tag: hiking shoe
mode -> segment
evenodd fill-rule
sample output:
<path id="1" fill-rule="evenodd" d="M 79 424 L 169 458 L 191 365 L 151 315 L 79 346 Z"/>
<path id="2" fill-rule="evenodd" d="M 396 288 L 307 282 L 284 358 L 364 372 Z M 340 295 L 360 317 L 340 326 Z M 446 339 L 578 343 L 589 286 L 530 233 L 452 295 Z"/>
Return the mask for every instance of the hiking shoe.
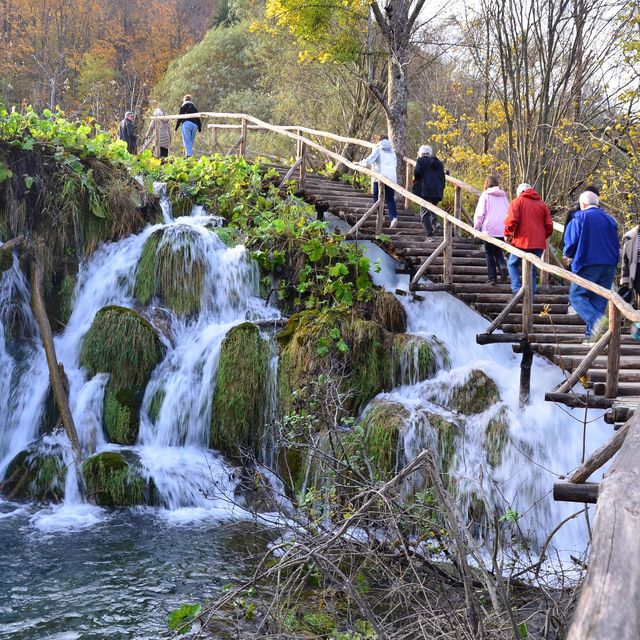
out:
<path id="1" fill-rule="evenodd" d="M 567 315 L 578 315 L 577 313 L 571 304 L 569 304 L 567 310 Z"/>
<path id="2" fill-rule="evenodd" d="M 425 242 L 431 243 L 435 242 L 435 239 L 433 235 L 429 235 L 425 238 Z"/>
<path id="3" fill-rule="evenodd" d="M 398 219 L 397 218 L 393 218 L 390 223 L 390 228 L 394 228 L 396 227 L 398 223 Z"/>
<path id="4" fill-rule="evenodd" d="M 495 278 L 490 278 L 486 280 L 485 284 L 494 285 L 498 284 L 497 283 Z"/>
<path id="5" fill-rule="evenodd" d="M 501 279 L 503 282 L 507 282 L 508 278 L 508 270 L 505 266 L 500 269 L 500 273 Z"/>

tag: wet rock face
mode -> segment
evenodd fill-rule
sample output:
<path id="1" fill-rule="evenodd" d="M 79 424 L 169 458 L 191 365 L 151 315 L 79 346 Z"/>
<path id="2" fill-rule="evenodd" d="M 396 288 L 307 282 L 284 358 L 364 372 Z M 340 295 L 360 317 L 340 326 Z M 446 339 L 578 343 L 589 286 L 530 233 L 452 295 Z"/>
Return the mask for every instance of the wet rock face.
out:
<path id="1" fill-rule="evenodd" d="M 127 507 L 139 505 L 152 505 L 156 503 L 155 487 L 152 482 L 144 478 L 142 474 L 139 459 L 133 452 L 124 450 L 101 452 L 85 460 L 82 466 L 82 472 L 85 484 L 87 498 L 99 506 L 110 507 Z"/>
<path id="2" fill-rule="evenodd" d="M 137 442 L 140 407 L 145 388 L 152 371 L 161 360 L 163 355 L 163 349 L 158 336 L 152 325 L 139 314 L 128 308 L 112 306 L 101 309 L 96 316 L 89 331 L 85 337 L 80 356 L 80 362 L 92 376 L 98 373 L 110 373 L 111 377 L 105 391 L 104 410 L 104 425 L 107 436 L 111 442 L 127 445 Z"/>
<path id="3" fill-rule="evenodd" d="M 29 500 L 59 502 L 63 500 L 66 475 L 66 465 L 63 459 L 61 446 L 53 445 L 44 445 L 40 442 L 35 442 L 27 449 L 18 453 L 10 463 L 3 479 L 0 483 L 0 493 L 11 500 Z"/>
<path id="4" fill-rule="evenodd" d="M 393 338 L 391 357 L 392 357 L 392 374 L 393 386 L 409 384 L 415 384 L 433 377 L 440 368 L 449 368 L 449 354 L 444 344 L 434 337 L 426 339 L 416 335 L 406 334 L 395 334 Z"/>
<path id="5" fill-rule="evenodd" d="M 243 323 L 231 329 L 227 334 L 221 346 L 220 358 L 216 376 L 212 412 L 210 436 L 210 446 L 236 458 L 242 449 L 248 449 L 257 453 L 264 432 L 268 402 L 268 385 L 270 350 L 267 342 L 262 339 L 258 327 L 251 323 Z"/>
<path id="6" fill-rule="evenodd" d="M 392 333 L 404 333 L 407 328 L 407 315 L 405 309 L 395 295 L 389 292 L 382 290 L 376 290 L 371 303 L 372 309 L 372 319 L 385 330 Z"/>

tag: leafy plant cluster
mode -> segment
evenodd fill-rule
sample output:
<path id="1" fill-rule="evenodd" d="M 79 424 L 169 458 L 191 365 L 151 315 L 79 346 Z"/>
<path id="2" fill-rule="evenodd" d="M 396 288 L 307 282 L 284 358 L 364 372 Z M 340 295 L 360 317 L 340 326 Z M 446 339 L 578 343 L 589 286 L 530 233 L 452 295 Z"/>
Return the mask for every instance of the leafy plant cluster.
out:
<path id="1" fill-rule="evenodd" d="M 294 308 L 349 308 L 370 299 L 373 287 L 369 274 L 370 261 L 355 244 L 345 243 L 342 234 L 328 232 L 327 223 L 316 220 L 314 209 L 289 191 L 284 194 L 277 184 L 275 171 L 263 172 L 258 164 L 251 164 L 241 158 L 214 156 L 198 158 L 173 158 L 161 164 L 151 157 L 143 156 L 136 161 L 137 167 L 150 178 L 167 183 L 169 192 L 174 198 L 187 196 L 194 204 L 202 204 L 211 212 L 225 217 L 231 226 L 240 230 L 247 238 L 246 244 L 268 278 L 265 283 L 273 286 L 281 300 L 289 301 Z"/>

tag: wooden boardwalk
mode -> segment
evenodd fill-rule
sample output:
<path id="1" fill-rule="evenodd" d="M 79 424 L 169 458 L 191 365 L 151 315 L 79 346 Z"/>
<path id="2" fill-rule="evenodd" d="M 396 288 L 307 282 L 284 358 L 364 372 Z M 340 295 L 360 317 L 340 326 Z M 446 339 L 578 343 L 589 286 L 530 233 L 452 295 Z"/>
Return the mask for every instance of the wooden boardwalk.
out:
<path id="1" fill-rule="evenodd" d="M 574 372 L 594 345 L 584 344 L 584 323 L 578 315 L 568 315 L 568 284 L 551 282 L 538 288 L 533 307 L 533 326 L 528 340 L 532 350 L 549 359 L 568 373 Z M 508 283 L 488 284 L 484 248 L 480 241 L 472 237 L 454 237 L 452 256 L 452 284 L 446 289 L 490 321 L 494 321 L 513 297 Z M 607 356 L 597 356 L 585 376 L 590 406 L 609 409 L 605 417 L 609 422 L 617 424 L 627 419 L 640 401 L 640 343 L 633 341 L 624 329 L 621 338 L 617 398 L 604 398 L 607 370 Z M 372 204 L 371 194 L 350 186 L 308 173 L 299 193 L 305 200 L 315 205 L 319 212 L 330 212 L 353 225 L 368 211 Z M 417 212 L 399 207 L 397 228 L 390 229 L 386 220 L 382 232 L 391 238 L 391 243 L 379 243 L 384 250 L 402 263 L 408 274 L 413 274 L 427 260 L 442 241 L 442 237 L 436 235 L 434 242 L 427 242 Z M 522 332 L 522 303 L 518 303 L 506 317 L 500 327 L 505 333 L 518 334 Z M 443 257 L 439 255 L 425 273 L 426 279 L 442 288 L 443 272 Z M 376 220 L 373 216 L 358 230 L 358 237 L 375 241 Z M 562 399 L 549 394 L 549 398 L 571 405 L 580 406 L 585 402 L 586 390 L 584 395 L 563 394 Z M 417 290 L 434 288 L 424 280 L 424 285 L 415 286 Z M 522 347 L 516 342 L 513 349 L 518 352 Z"/>

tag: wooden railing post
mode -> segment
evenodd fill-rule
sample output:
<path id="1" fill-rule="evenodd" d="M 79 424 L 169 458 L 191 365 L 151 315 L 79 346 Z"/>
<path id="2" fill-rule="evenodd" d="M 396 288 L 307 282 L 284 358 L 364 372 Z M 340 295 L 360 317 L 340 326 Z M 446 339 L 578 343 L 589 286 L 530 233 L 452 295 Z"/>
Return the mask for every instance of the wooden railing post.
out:
<path id="1" fill-rule="evenodd" d="M 412 173 L 412 167 L 409 163 L 405 163 L 405 188 L 407 191 L 411 191 L 413 174 Z M 408 211 L 410 204 L 409 198 L 405 196 L 404 205 L 405 211 Z"/>
<path id="2" fill-rule="evenodd" d="M 522 281 L 524 290 L 524 294 L 522 306 L 522 332 L 527 339 L 532 330 L 533 318 L 533 265 L 527 260 L 523 258 L 521 262 L 522 272 Z"/>
<path id="3" fill-rule="evenodd" d="M 454 217 L 460 221 L 462 217 L 462 188 L 456 184 L 454 192 Z M 460 231 L 456 228 L 456 234 L 459 235 Z"/>
<path id="4" fill-rule="evenodd" d="M 443 259 L 443 283 L 447 285 L 452 285 L 453 281 L 453 274 L 452 270 L 453 262 L 453 249 L 452 224 L 446 217 L 443 221 L 443 242 L 445 243 Z"/>
<path id="5" fill-rule="evenodd" d="M 216 149 L 218 145 L 217 134 L 218 131 L 216 126 L 212 126 L 214 127 L 211 127 L 212 138 L 211 143 L 211 152 L 212 154 L 216 153 Z"/>
<path id="6" fill-rule="evenodd" d="M 299 170 L 299 186 L 302 190 L 304 187 L 306 176 L 307 149 L 307 146 L 303 140 L 301 143 L 300 158 L 301 160 Z"/>
<path id="7" fill-rule="evenodd" d="M 611 335 L 608 347 L 608 351 L 606 381 L 605 396 L 609 398 L 617 397 L 620 360 L 621 326 L 621 312 L 613 303 L 609 303 L 609 331 Z"/>
<path id="8" fill-rule="evenodd" d="M 241 139 L 239 151 L 241 157 L 246 158 L 247 146 L 247 122 L 245 118 L 242 118 L 241 125 Z"/>
<path id="9" fill-rule="evenodd" d="M 378 189 L 378 196 L 379 196 L 377 204 L 378 204 L 377 212 L 376 225 L 376 235 L 382 234 L 383 225 L 384 221 L 385 205 L 385 184 L 379 182 Z"/>
<path id="10" fill-rule="evenodd" d="M 545 249 L 542 256 L 542 260 L 547 264 L 550 264 L 550 253 L 551 251 L 548 240 Z M 542 285 L 547 285 L 549 282 L 549 272 L 545 270 L 541 270 L 540 279 Z"/>

